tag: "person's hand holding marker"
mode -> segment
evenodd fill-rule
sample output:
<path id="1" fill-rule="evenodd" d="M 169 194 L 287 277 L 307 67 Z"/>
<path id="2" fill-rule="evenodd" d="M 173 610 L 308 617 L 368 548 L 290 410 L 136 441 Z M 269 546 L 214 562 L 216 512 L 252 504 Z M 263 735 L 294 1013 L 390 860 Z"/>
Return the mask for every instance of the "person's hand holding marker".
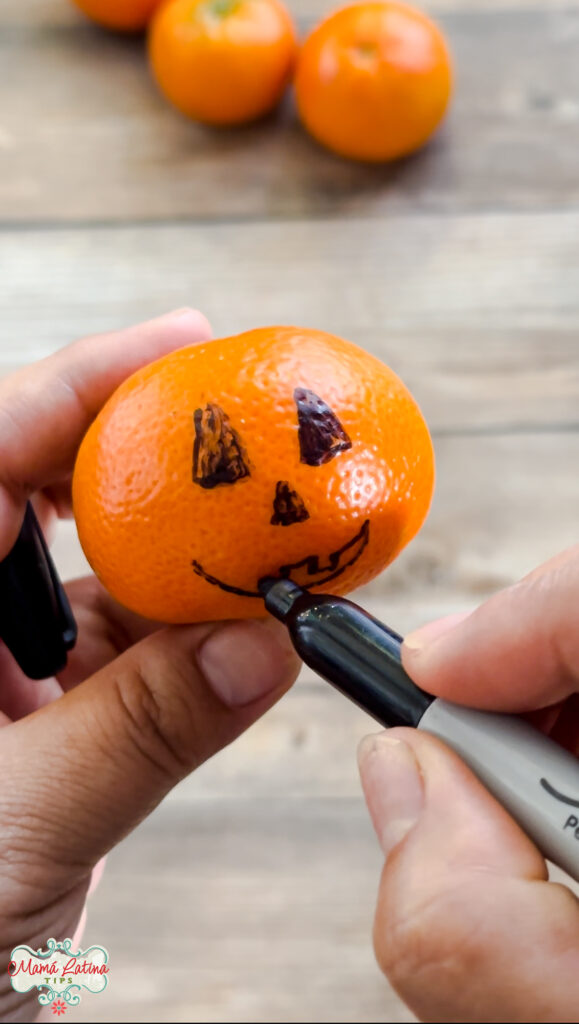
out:
<path id="1" fill-rule="evenodd" d="M 371 815 L 386 858 L 379 894 L 374 936 L 377 960 L 401 996 L 422 1021 L 579 1021 L 579 907 L 576 896 L 564 886 L 547 881 L 547 864 L 528 838 L 457 757 L 439 741 L 419 730 L 395 729 L 363 740 L 359 755 L 362 779 Z M 420 688 L 454 702 L 492 711 L 521 713 L 571 752 L 579 753 L 579 635 L 576 619 L 579 602 L 579 547 L 553 559 L 516 585 L 494 596 L 475 612 L 435 622 L 408 636 L 403 647 L 403 665 Z"/>
<path id="2" fill-rule="evenodd" d="M 68 587 L 81 639 L 60 679 L 33 684 L 16 669 L 8 652 L 0 647 L 0 762 L 4 783 L 0 800 L 1 908 L 0 927 L 7 960 L 16 943 L 40 946 L 50 934 L 79 936 L 90 877 L 100 858 L 147 814 L 177 781 L 253 722 L 291 684 L 298 667 L 284 629 L 267 620 L 163 629 L 120 608 L 91 577 Z M 417 730 L 393 730 L 362 745 L 361 768 L 370 809 L 387 858 L 380 895 L 375 935 L 378 960 L 412 1010 L 426 1020 L 577 1020 L 578 902 L 567 888 L 547 883 L 545 862 L 528 839 L 457 758 L 435 739 Z M 579 660 L 573 617 L 579 589 L 579 553 L 570 551 L 463 620 L 436 624 L 406 639 L 403 664 L 419 687 L 448 699 L 487 709 L 527 713 L 562 745 L 578 751 L 577 685 Z M 115 388 L 135 370 L 169 352 L 207 337 L 208 327 L 200 315 L 187 311 L 118 334 L 84 341 L 0 383 L 0 559 L 12 549 L 30 496 L 47 533 L 55 516 L 70 513 L 70 479 L 76 451 L 86 429 Z M 36 992 L 27 1000 L 13 993 L 6 973 L 0 1010 L 12 1019 L 29 1019 Z"/>

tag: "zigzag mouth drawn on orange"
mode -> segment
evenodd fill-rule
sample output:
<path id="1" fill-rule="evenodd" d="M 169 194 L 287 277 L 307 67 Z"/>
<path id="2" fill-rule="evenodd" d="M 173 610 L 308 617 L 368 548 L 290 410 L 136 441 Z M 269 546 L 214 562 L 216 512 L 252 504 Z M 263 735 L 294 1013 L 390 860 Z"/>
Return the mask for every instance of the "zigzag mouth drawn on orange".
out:
<path id="1" fill-rule="evenodd" d="M 370 521 L 366 520 L 356 535 L 343 546 L 329 555 L 326 564 L 320 565 L 320 555 L 309 555 L 297 562 L 281 566 L 276 574 L 268 574 L 266 578 L 270 580 L 276 576 L 281 579 L 288 579 L 306 590 L 331 582 L 358 561 L 369 541 Z M 225 591 L 239 596 L 263 599 L 263 594 L 257 589 L 253 591 L 230 584 L 208 573 L 198 561 L 194 560 L 192 564 L 195 573 L 209 583 Z M 257 581 L 257 588 L 262 581 Z M 343 556 L 347 556 L 343 562 Z"/>

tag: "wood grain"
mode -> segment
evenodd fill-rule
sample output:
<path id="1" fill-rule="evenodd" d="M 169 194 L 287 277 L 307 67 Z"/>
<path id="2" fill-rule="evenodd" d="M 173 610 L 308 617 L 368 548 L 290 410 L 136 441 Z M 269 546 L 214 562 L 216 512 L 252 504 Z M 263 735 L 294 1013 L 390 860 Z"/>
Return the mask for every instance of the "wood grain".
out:
<path id="1" fill-rule="evenodd" d="M 159 97 L 148 75 L 142 40 L 117 38 L 91 27 L 67 0 L 0 0 L 0 375 L 48 354 L 79 335 L 112 329 L 188 303 L 205 309 L 218 336 L 269 323 L 303 323 L 347 336 L 393 365 L 418 397 L 435 437 L 438 477 L 432 512 L 421 534 L 389 570 L 357 595 L 362 603 L 402 632 L 438 615 L 470 607 L 577 539 L 579 435 L 579 101 L 579 4 L 573 0 L 431 0 L 424 6 L 439 17 L 455 52 L 458 88 L 451 116 L 436 141 L 419 156 L 390 168 L 367 168 L 341 161 L 317 148 L 297 127 L 290 100 L 271 121 L 238 132 L 212 133 L 180 119 Z M 381 859 L 359 791 L 354 750 L 373 722 L 306 670 L 297 686 L 257 725 L 175 790 L 149 820 L 113 853 L 100 893 L 91 901 L 86 942 L 104 943 L 112 954 L 108 993 L 84 1000 L 75 1018 L 87 1021 L 412 1021 L 372 960 L 370 934 Z M 55 555 L 65 577 L 87 571 L 72 524 L 64 524 L 56 540 Z M 334 4 L 329 0 L 289 0 L 302 32 Z"/>
<path id="2" fill-rule="evenodd" d="M 369 940 L 381 859 L 360 798 L 333 800 L 248 800 L 241 798 L 213 802 L 200 800 L 187 809 L 166 805 L 158 812 L 156 828 L 150 822 L 140 829 L 138 859 L 127 842 L 112 857 L 111 878 L 103 883 L 103 900 L 95 901 L 90 913 L 90 936 L 114 949 L 108 994 L 83 1001 L 83 1019 L 154 1021 L 413 1021 L 412 1014 L 401 1008 L 376 969 Z M 113 901 L 117 910 L 114 925 L 101 908 Z M 141 927 L 135 929 L 135 896 L 143 901 L 138 915 Z M 343 880 L 338 892 L 335 887 L 336 878 Z"/>
<path id="3" fill-rule="evenodd" d="M 439 137 L 422 154 L 390 167 L 366 167 L 343 161 L 321 150 L 298 128 L 290 103 L 271 121 L 238 131 L 211 131 L 189 123 L 168 108 L 149 78 L 142 41 L 116 37 L 94 29 L 64 3 L 37 3 L 34 18 L 24 11 L 28 4 L 5 4 L 0 27 L 0 62 L 4 73 L 0 102 L 0 222 L 53 224 L 58 221 L 111 221 L 175 219 L 253 219 L 332 215 L 373 217 L 395 211 L 519 208 L 540 205 L 561 208 L 579 200 L 576 154 L 579 144 L 579 63 L 576 58 L 579 35 L 579 6 L 545 6 L 538 10 L 461 9 L 440 13 L 456 57 L 458 87 L 452 115 Z M 315 12 L 303 1 L 306 28 Z"/>
<path id="4" fill-rule="evenodd" d="M 579 213 L 391 217 L 385 221 L 260 222 L 249 233 L 243 225 L 159 226 L 42 231 L 6 231 L 0 234 L 0 306 L 0 373 L 43 356 L 88 331 L 104 331 L 188 304 L 197 304 L 210 316 L 217 336 L 271 323 L 299 323 L 336 332 L 362 345 L 392 365 L 415 393 L 434 432 L 519 430 L 540 426 L 570 429 L 579 422 L 579 368 L 576 349 L 579 326 Z"/>
<path id="5" fill-rule="evenodd" d="M 54 26 L 78 26 L 83 16 L 78 12 L 71 0 L 29 0 L 24 4 L 14 0 L 3 0 L 0 4 L 0 27 L 5 28 L 9 27 L 36 26 L 40 21 L 43 25 Z M 572 6 L 572 0 L 521 0 L 508 0 L 508 5 L 502 0 L 426 0 L 418 6 L 434 16 L 440 11 L 465 9 L 469 10 L 502 9 L 560 9 Z M 286 0 L 286 5 L 295 17 L 302 18 L 318 19 L 335 9 L 337 5 L 331 0 Z"/>

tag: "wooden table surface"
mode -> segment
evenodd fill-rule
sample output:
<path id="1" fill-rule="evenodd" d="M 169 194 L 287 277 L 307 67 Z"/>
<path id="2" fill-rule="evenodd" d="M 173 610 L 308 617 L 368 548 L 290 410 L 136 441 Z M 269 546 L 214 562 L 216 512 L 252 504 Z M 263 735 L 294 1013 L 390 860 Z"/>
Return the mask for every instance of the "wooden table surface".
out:
<path id="1" fill-rule="evenodd" d="M 148 77 L 142 43 L 103 34 L 86 23 L 65 0 L 0 0 L 0 373 L 44 356 L 77 336 L 124 325 L 188 303 L 202 307 L 218 334 L 274 323 L 299 323 L 340 333 L 382 357 L 404 378 L 422 405 L 435 439 L 439 477 L 432 513 L 418 540 L 359 598 L 401 631 L 442 613 L 470 607 L 578 538 L 579 473 L 579 5 L 548 0 L 432 0 L 425 6 L 439 17 L 455 52 L 458 90 L 450 119 L 425 152 L 391 168 L 356 166 L 323 152 L 297 128 L 291 102 L 269 122 L 233 132 L 213 132 L 186 122 L 164 104 Z M 87 938 L 110 949 L 112 969 L 107 994 L 85 998 L 74 1019 L 90 1021 L 412 1021 L 374 965 L 370 934 L 381 859 L 360 795 L 354 756 L 356 740 L 374 726 L 365 716 L 307 673 L 293 692 L 248 734 L 180 787 L 149 820 L 111 856 L 105 881 L 91 905 Z M 71 529 L 57 538 L 57 556 L 64 573 L 77 574 L 85 566 Z M 290 1 L 303 30 L 330 5 L 324 0 Z"/>

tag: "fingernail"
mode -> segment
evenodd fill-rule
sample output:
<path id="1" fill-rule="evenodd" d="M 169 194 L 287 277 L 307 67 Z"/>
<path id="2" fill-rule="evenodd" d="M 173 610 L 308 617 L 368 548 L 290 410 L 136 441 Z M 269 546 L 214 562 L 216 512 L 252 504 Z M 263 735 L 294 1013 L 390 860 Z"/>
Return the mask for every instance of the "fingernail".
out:
<path id="1" fill-rule="evenodd" d="M 92 872 L 89 887 L 87 893 L 87 898 L 93 895 L 93 894 L 99 886 L 103 876 L 106 864 L 106 857 L 103 857 L 96 865 Z"/>
<path id="2" fill-rule="evenodd" d="M 187 318 L 193 316 L 197 318 L 200 314 L 191 307 L 184 306 L 186 307 L 181 307 L 170 312 L 167 316 L 170 319 L 176 319 Z"/>
<path id="3" fill-rule="evenodd" d="M 185 307 L 172 311 L 166 318 L 173 323 L 179 322 L 185 328 L 189 329 L 204 340 L 210 340 L 212 336 L 212 329 L 210 323 L 203 313 L 190 307 Z"/>
<path id="4" fill-rule="evenodd" d="M 416 630 L 411 632 L 405 637 L 403 645 L 406 649 L 413 652 L 417 652 L 422 650 L 440 637 L 452 630 L 468 617 L 471 613 L 467 611 L 455 613 L 434 621 Z"/>
<path id="5" fill-rule="evenodd" d="M 385 857 L 403 840 L 418 821 L 424 803 L 424 793 L 420 768 L 412 750 L 405 742 L 386 733 L 381 733 L 364 738 L 359 746 L 358 757 L 361 779 L 373 824 Z"/>
<path id="6" fill-rule="evenodd" d="M 289 686 L 297 674 L 299 667 L 299 662 L 292 647 L 287 629 L 272 619 L 228 623 L 214 630 L 204 642 L 198 653 L 199 665 L 212 689 L 223 703 L 232 708 L 238 708 L 250 704 L 282 686 Z"/>

